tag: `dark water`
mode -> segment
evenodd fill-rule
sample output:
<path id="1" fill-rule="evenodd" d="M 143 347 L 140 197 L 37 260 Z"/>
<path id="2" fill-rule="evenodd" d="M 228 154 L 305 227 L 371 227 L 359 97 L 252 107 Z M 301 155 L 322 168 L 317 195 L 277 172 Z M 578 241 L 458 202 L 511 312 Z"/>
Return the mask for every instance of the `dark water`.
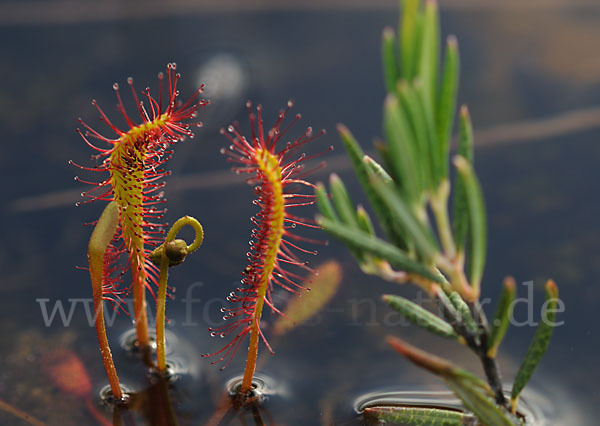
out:
<path id="1" fill-rule="evenodd" d="M 178 289 L 166 309 L 177 340 L 170 358 L 188 372 L 172 385 L 171 398 L 180 424 L 201 424 L 212 415 L 228 380 L 243 373 L 243 351 L 223 373 L 199 355 L 219 349 L 225 341 L 210 337 L 206 327 L 220 323 L 222 304 L 240 276 L 248 247 L 253 191 L 226 171 L 228 166 L 218 152 L 225 142 L 217 130 L 234 119 L 245 120 L 243 105 L 248 98 L 261 103 L 271 116 L 291 97 L 304 116 L 299 127 L 309 125 L 330 131 L 314 145 L 336 146 L 329 171 L 337 171 L 350 186 L 355 200 L 364 201 L 343 157 L 334 124 L 345 122 L 366 148 L 380 132 L 381 105 L 384 94 L 380 73 L 379 42 L 381 28 L 396 23 L 396 11 L 211 13 L 188 16 L 61 24 L 0 26 L 1 56 L 0 124 L 3 150 L 0 160 L 3 202 L 0 256 L 0 398 L 51 424 L 96 424 L 82 400 L 60 393 L 43 373 L 43 355 L 56 347 L 66 347 L 80 357 L 92 378 L 94 397 L 106 383 L 93 328 L 88 325 L 82 302 L 77 303 L 67 327 L 56 317 L 51 326 L 45 326 L 39 299 L 47 299 L 48 310 L 60 300 L 68 311 L 74 299 L 91 298 L 88 274 L 73 267 L 84 264 L 90 229 L 80 225 L 97 218 L 103 206 L 99 203 L 74 208 L 82 186 L 72 180 L 80 171 L 67 165 L 68 160 L 89 164 L 90 150 L 74 132 L 78 115 L 100 127 L 89 101 L 94 98 L 112 112 L 112 83 L 134 75 L 140 89 L 154 84 L 156 73 L 175 60 L 182 75 L 182 96 L 192 91 L 199 82 L 213 82 L 212 105 L 200 114 L 205 126 L 194 140 L 179 144 L 169 166 L 174 175 L 167 184 L 169 222 L 187 213 L 200 219 L 206 232 L 204 245 L 192 259 L 172 272 L 170 282 Z M 544 279 L 551 277 L 558 282 L 565 307 L 551 345 L 526 395 L 553 424 L 592 424 L 600 403 L 597 324 L 593 311 L 600 302 L 597 278 L 600 274 L 600 204 L 597 197 L 600 127 L 589 126 L 550 137 L 516 143 L 480 144 L 476 160 L 489 211 L 490 242 L 483 297 L 496 298 L 502 278 L 511 273 L 519 283 L 533 281 L 533 301 L 519 306 L 514 317 L 525 323 L 530 305 L 535 320 L 539 317 Z M 276 353 L 259 368 L 273 393 L 262 416 L 279 424 L 345 424 L 355 422 L 354 403 L 365 395 L 382 392 L 444 390 L 440 382 L 403 361 L 386 346 L 383 337 L 393 332 L 477 370 L 476 360 L 460 348 L 403 325 L 378 301 L 381 293 L 392 292 L 413 297 L 417 292 L 362 275 L 343 247 L 334 242 L 311 261 L 315 265 L 334 257 L 342 264 L 345 277 L 339 294 L 314 321 L 272 341 Z M 600 97 L 600 63 L 593 59 L 599 36 L 600 9 L 591 6 L 569 10 L 443 9 L 443 27 L 458 35 L 462 53 L 461 102 L 469 103 L 476 128 L 533 119 L 595 105 Z M 143 367 L 120 348 L 119 338 L 131 328 L 129 318 L 121 314 L 108 332 L 121 380 L 135 390 L 150 389 L 140 395 L 139 407 L 152 407 L 160 390 L 150 382 Z M 500 362 L 507 382 L 514 376 L 534 329 L 527 326 L 511 328 L 501 350 Z M 0 424 L 20 424 L 14 417 L 0 411 Z M 132 416 L 139 425 L 152 410 Z M 520 296 L 527 297 L 527 286 L 521 285 Z"/>

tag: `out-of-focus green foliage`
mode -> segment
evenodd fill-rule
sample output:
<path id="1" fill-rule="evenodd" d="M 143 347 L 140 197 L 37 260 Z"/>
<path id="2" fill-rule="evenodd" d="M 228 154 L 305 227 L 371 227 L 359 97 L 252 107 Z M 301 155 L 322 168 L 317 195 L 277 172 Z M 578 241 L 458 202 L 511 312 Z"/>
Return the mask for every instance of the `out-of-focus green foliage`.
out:
<path id="1" fill-rule="evenodd" d="M 493 322 L 489 325 L 479 301 L 487 251 L 487 223 L 484 197 L 473 166 L 473 129 L 467 106 L 461 106 L 458 120 L 457 155 L 451 155 L 458 93 L 460 61 L 456 37 L 448 36 L 442 59 L 438 5 L 435 0 L 402 0 L 403 10 L 398 38 L 392 28 L 384 28 L 381 45 L 384 83 L 388 93 L 383 104 L 383 140 L 375 143 L 382 164 L 366 155 L 348 128 L 340 123 L 338 130 L 359 181 L 368 199 L 377 221 L 374 225 L 363 206 L 354 207 L 344 183 L 334 174 L 330 181 L 331 200 L 323 184 L 317 185 L 316 194 L 321 213 L 316 220 L 326 231 L 345 244 L 357 259 L 363 271 L 396 283 L 413 283 L 425 290 L 439 303 L 440 317 L 400 296 L 385 295 L 383 300 L 413 323 L 435 334 L 455 339 L 468 347 L 480 358 L 488 383 L 442 358 L 422 351 L 394 338 L 387 339 L 390 345 L 419 366 L 441 376 L 468 409 L 485 424 L 508 425 L 519 423 L 512 413 L 520 392 L 529 379 L 547 347 L 552 329 L 546 325 L 540 325 L 515 382 L 511 406 L 505 397 L 496 360 L 497 350 L 506 332 L 515 294 L 515 282 L 506 282 Z M 386 407 L 370 407 L 368 413 L 384 421 L 400 421 L 407 424 L 449 424 L 462 418 L 454 413 Z"/>

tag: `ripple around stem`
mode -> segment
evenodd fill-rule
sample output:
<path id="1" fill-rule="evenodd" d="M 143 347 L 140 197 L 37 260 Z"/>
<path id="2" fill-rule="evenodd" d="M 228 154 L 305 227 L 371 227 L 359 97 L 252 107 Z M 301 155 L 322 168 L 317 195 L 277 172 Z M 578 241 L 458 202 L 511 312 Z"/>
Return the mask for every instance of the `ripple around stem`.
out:
<path id="1" fill-rule="evenodd" d="M 263 374 L 256 374 L 253 378 L 252 385 L 253 389 L 252 390 L 253 396 L 257 397 L 257 402 L 262 403 L 275 396 L 284 398 L 288 398 L 290 393 L 289 390 L 285 384 L 277 381 L 271 377 Z M 228 380 L 225 384 L 226 391 L 231 398 L 237 395 L 242 383 L 243 377 L 241 374 L 240 376 L 236 376 Z"/>
<path id="2" fill-rule="evenodd" d="M 136 330 L 133 328 L 123 333 L 119 338 L 119 343 L 122 349 L 123 349 L 129 354 L 134 355 L 140 353 L 140 349 L 137 343 L 137 339 Z M 166 333 L 166 337 L 169 342 L 172 342 L 166 347 L 167 354 L 169 354 L 169 346 L 173 347 L 176 342 L 177 337 L 171 332 L 167 331 Z M 156 337 L 155 333 L 152 329 L 149 333 L 150 335 L 150 349 L 153 354 L 156 352 Z M 173 339 L 173 342 L 170 340 Z"/>
<path id="3" fill-rule="evenodd" d="M 168 358 L 166 361 L 166 373 L 162 373 L 156 368 L 152 368 L 150 372 L 150 380 L 153 382 L 157 382 L 164 378 L 169 383 L 174 383 L 186 376 L 191 376 L 196 378 L 197 372 L 191 367 L 190 362 L 176 355 Z"/>
<path id="4" fill-rule="evenodd" d="M 123 395 L 123 399 L 119 401 L 113 395 L 110 385 L 106 385 L 101 388 L 99 392 L 99 395 L 101 403 L 106 406 L 114 407 L 122 405 L 127 405 L 130 397 L 134 392 L 133 388 L 132 388 L 125 384 L 121 383 L 120 385 Z"/>

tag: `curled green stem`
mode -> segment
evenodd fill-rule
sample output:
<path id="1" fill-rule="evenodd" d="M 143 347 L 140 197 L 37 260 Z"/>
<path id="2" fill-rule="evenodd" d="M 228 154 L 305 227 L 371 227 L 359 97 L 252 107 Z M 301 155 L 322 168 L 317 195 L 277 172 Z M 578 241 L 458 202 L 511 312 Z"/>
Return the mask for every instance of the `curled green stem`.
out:
<path id="1" fill-rule="evenodd" d="M 165 319 L 166 297 L 168 274 L 169 267 L 177 265 L 183 262 L 188 254 L 199 248 L 203 240 L 203 229 L 200 223 L 194 217 L 186 216 L 177 220 L 171 228 L 168 233 L 163 244 L 155 249 L 151 255 L 151 260 L 156 264 L 160 265 L 159 287 L 157 297 L 156 322 L 157 366 L 160 373 L 166 373 L 167 368 L 165 350 L 166 345 L 165 338 Z M 188 245 L 182 240 L 176 240 L 175 238 L 181 229 L 186 225 L 191 226 L 195 232 L 195 238 L 192 244 Z"/>

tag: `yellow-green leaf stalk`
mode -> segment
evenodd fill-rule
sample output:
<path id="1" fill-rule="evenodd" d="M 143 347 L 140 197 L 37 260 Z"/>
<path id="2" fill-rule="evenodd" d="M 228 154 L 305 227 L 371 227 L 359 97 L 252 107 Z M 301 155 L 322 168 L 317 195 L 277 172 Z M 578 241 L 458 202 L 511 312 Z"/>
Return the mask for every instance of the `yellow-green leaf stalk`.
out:
<path id="1" fill-rule="evenodd" d="M 157 365 L 159 372 L 163 374 L 167 372 L 166 355 L 165 322 L 165 315 L 168 274 L 169 267 L 177 265 L 183 262 L 186 256 L 199 248 L 203 240 L 203 229 L 200 223 L 194 217 L 186 216 L 176 221 L 169 231 L 163 244 L 155 249 L 150 257 L 153 262 L 160 265 L 160 270 L 159 285 L 157 297 L 156 322 Z M 188 246 L 183 240 L 175 239 L 180 230 L 186 225 L 192 227 L 195 232 L 195 238 L 192 244 Z"/>
<path id="2" fill-rule="evenodd" d="M 111 256 L 114 252 L 114 248 L 111 243 L 118 228 L 118 208 L 115 202 L 110 202 L 104 210 L 93 231 L 88 246 L 88 260 L 90 277 L 92 282 L 95 319 L 95 325 L 103 361 L 113 396 L 118 400 L 122 400 L 123 396 L 118 377 L 114 364 L 106 333 L 103 303 L 106 296 L 115 298 L 115 284 L 110 275 Z"/>

